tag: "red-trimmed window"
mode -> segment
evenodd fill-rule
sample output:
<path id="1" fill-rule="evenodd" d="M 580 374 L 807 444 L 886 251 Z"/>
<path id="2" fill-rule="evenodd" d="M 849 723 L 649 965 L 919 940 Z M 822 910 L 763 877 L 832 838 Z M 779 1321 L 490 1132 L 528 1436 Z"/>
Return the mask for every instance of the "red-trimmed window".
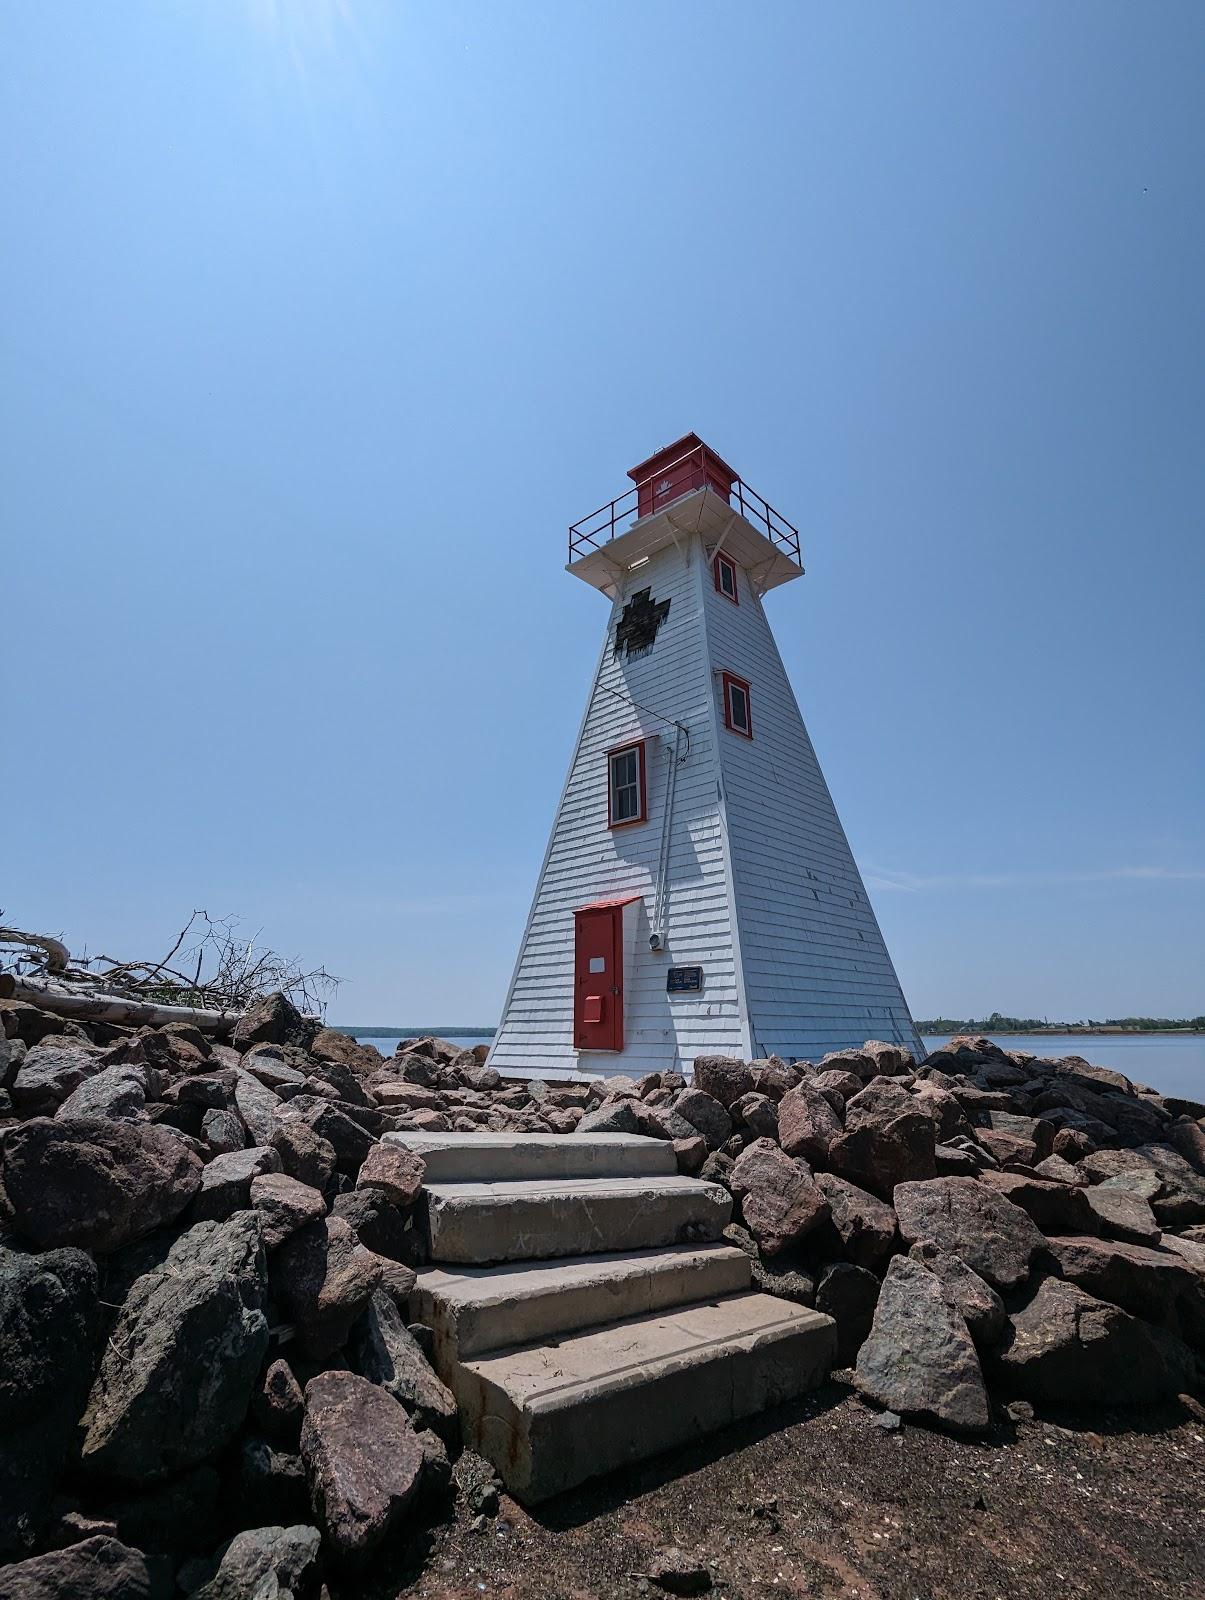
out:
<path id="1" fill-rule="evenodd" d="M 739 599 L 736 564 L 732 559 L 722 553 L 715 556 L 713 563 L 715 589 L 735 604 L 739 604 Z"/>
<path id="2" fill-rule="evenodd" d="M 645 821 L 647 817 L 647 794 L 645 741 L 639 740 L 616 748 L 608 752 L 608 826 L 615 828 Z"/>
<path id="3" fill-rule="evenodd" d="M 751 696 L 749 683 L 725 671 L 722 678 L 725 726 L 730 730 L 748 738 L 752 738 Z"/>

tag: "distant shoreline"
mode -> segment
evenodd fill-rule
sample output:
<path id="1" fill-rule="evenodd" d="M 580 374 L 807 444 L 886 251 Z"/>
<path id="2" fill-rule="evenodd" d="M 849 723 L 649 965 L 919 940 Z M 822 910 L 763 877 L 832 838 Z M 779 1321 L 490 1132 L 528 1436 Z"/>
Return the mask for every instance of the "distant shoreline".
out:
<path id="1" fill-rule="evenodd" d="M 330 1024 L 334 1030 L 357 1038 L 398 1037 L 404 1038 L 441 1037 L 469 1037 L 492 1038 L 496 1032 L 496 1027 L 472 1027 L 447 1025 L 435 1027 L 383 1027 L 379 1026 L 363 1027 L 341 1024 Z"/>

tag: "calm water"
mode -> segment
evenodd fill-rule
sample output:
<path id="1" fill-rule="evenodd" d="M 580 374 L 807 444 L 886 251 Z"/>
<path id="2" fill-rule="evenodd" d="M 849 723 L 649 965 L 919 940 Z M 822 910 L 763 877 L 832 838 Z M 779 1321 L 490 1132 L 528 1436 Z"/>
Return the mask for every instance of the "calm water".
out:
<path id="1" fill-rule="evenodd" d="M 1052 1035 L 1031 1036 L 1001 1035 L 996 1040 L 1002 1047 L 1042 1056 L 1078 1055 L 1096 1065 L 1116 1070 L 1163 1093 L 1205 1101 L 1205 1034 L 1176 1036 L 1144 1035 L 1114 1036 Z M 388 1055 L 392 1054 L 402 1035 L 364 1040 Z M 467 1047 L 489 1041 L 478 1038 L 450 1036 L 451 1041 Z M 945 1038 L 926 1037 L 925 1044 L 932 1050 L 945 1042 Z"/>

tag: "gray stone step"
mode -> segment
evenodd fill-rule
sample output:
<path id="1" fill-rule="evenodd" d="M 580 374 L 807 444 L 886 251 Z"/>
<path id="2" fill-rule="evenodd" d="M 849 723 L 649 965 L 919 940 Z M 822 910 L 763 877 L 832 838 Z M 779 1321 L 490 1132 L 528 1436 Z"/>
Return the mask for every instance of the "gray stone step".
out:
<path id="1" fill-rule="evenodd" d="M 536 1180 L 520 1182 L 429 1183 L 423 1190 L 431 1261 L 472 1264 L 584 1255 L 717 1239 L 731 1216 L 731 1197 L 721 1186 L 677 1175 L 619 1178 Z"/>
<path id="2" fill-rule="evenodd" d="M 676 1174 L 676 1159 L 669 1141 L 629 1134 L 521 1134 L 497 1132 L 453 1133 L 404 1132 L 384 1134 L 383 1141 L 402 1145 L 424 1159 L 427 1183 L 510 1181 L 570 1178 L 602 1178 Z"/>
<path id="3" fill-rule="evenodd" d="M 547 1261 L 518 1262 L 488 1267 L 434 1268 L 421 1272 L 411 1298 L 411 1318 L 433 1327 L 437 1368 L 445 1372 L 455 1363 L 489 1351 L 552 1338 L 564 1333 L 747 1290 L 751 1280 L 750 1260 L 743 1251 L 728 1244 L 711 1244 L 675 1246 Z"/>
<path id="4" fill-rule="evenodd" d="M 743 1293 L 583 1331 L 549 1344 L 536 1343 L 454 1364 L 444 1373 L 459 1403 L 465 1442 L 491 1460 L 514 1497 L 532 1504 L 598 1475 L 664 1450 L 804 1393 L 827 1375 L 835 1345 L 835 1324 L 828 1317 L 772 1296 Z"/>

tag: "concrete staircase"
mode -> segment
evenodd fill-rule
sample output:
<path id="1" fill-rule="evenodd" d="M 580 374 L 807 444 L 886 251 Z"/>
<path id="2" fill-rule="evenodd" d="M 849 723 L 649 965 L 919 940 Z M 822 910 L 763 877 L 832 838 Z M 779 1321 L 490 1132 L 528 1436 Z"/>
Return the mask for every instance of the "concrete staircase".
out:
<path id="1" fill-rule="evenodd" d="M 529 1504 L 795 1397 L 826 1377 L 833 1356 L 836 1328 L 829 1317 L 750 1289 L 751 1265 L 743 1251 L 719 1241 L 732 1204 L 723 1187 L 676 1175 L 672 1147 L 665 1141 L 626 1135 L 395 1134 L 384 1136 L 420 1154 L 426 1164 L 425 1206 L 432 1267 L 420 1272 L 412 1303 L 413 1316 L 435 1330 L 435 1367 L 458 1401 L 465 1442 L 494 1463 L 510 1493 Z"/>

